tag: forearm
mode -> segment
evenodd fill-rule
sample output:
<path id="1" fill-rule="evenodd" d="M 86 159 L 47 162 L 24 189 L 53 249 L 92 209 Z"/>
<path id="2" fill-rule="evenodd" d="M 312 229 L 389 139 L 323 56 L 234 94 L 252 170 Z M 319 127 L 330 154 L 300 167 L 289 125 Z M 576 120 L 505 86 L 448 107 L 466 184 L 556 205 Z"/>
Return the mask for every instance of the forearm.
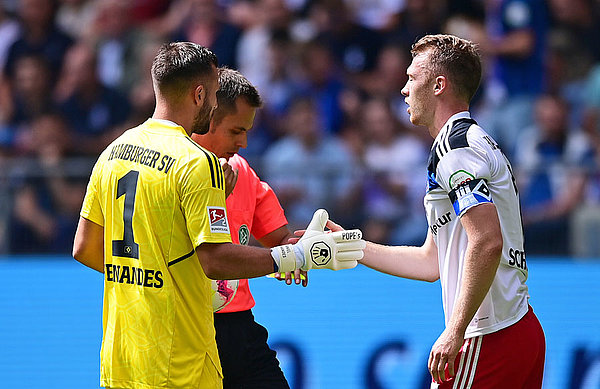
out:
<path id="1" fill-rule="evenodd" d="M 240 279 L 257 277 L 273 273 L 275 271 L 274 262 L 269 249 L 250 246 L 236 245 L 228 243 L 217 244 L 203 243 L 196 249 L 196 253 L 207 276 L 212 279 Z"/>
<path id="2" fill-rule="evenodd" d="M 364 251 L 364 258 L 359 262 L 364 265 L 384 273 L 410 279 L 420 280 L 432 282 L 439 279 L 439 271 L 436 246 L 430 234 L 427 239 L 424 245 L 420 247 L 408 246 L 385 246 L 370 242 L 367 242 L 367 246 Z"/>
<path id="3" fill-rule="evenodd" d="M 501 253 L 497 248 L 488 246 L 475 242 L 469 244 L 466 252 L 460 292 L 456 302 L 450 319 L 447 326 L 450 331 L 455 331 L 463 336 L 467 327 L 473 318 L 491 287 L 499 264 Z"/>
<path id="4" fill-rule="evenodd" d="M 74 257 L 77 261 L 88 267 L 101 273 L 104 273 L 104 264 L 103 257 L 98 258 L 92 255 L 81 255 L 83 256 Z"/>
<path id="5" fill-rule="evenodd" d="M 294 235 L 288 230 L 288 226 L 287 224 L 281 227 L 280 227 L 265 235 L 258 239 L 257 239 L 260 244 L 264 247 L 273 247 L 281 245 L 289 244 L 289 239 L 294 238 Z"/>

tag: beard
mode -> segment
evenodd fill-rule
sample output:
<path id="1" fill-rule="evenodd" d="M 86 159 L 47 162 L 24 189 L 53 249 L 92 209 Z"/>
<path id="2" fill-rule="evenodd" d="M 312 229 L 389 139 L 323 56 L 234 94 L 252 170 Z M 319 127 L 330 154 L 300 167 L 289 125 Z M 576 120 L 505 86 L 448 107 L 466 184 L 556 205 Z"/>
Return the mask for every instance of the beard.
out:
<path id="1" fill-rule="evenodd" d="M 203 105 L 195 117 L 192 126 L 191 132 L 203 135 L 209 131 L 211 119 L 212 119 L 214 111 L 213 107 L 209 106 L 208 101 L 205 99 Z"/>

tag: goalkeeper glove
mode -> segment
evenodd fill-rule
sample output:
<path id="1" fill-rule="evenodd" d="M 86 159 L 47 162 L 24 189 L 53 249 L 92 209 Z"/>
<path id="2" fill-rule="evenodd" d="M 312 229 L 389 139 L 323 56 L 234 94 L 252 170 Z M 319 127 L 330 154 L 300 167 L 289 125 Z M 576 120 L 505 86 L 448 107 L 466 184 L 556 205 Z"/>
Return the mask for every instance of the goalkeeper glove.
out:
<path id="1" fill-rule="evenodd" d="M 302 238 L 295 244 L 278 246 L 271 249 L 271 254 L 278 267 L 279 272 L 290 272 L 299 268 L 306 271 L 313 269 L 324 268 L 335 270 L 354 268 L 363 256 L 363 250 L 366 246 L 366 242 L 362 238 L 362 232 L 358 229 L 334 232 L 323 232 L 329 216 L 325 209 L 319 209 L 315 213 Z"/>

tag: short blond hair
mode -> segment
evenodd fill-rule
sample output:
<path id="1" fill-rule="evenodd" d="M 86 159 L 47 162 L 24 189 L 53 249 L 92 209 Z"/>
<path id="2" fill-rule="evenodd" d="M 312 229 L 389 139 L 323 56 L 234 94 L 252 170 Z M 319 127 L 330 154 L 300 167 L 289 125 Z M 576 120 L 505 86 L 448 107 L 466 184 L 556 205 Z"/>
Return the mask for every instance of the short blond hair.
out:
<path id="1" fill-rule="evenodd" d="M 421 38 L 412 46 L 411 51 L 413 58 L 418 54 L 428 52 L 429 56 L 429 69 L 433 76 L 442 75 L 446 76 L 452 82 L 459 97 L 463 98 L 469 103 L 477 91 L 481 80 L 482 70 L 481 59 L 476 46 L 473 42 L 451 35 L 438 34 L 436 35 L 428 35 Z"/>

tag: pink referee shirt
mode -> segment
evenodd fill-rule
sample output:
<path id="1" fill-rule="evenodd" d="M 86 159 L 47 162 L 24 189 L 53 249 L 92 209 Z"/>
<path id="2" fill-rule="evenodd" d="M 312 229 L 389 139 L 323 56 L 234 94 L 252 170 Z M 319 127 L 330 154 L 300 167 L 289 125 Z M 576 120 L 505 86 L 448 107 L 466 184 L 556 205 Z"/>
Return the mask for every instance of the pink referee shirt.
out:
<path id="1" fill-rule="evenodd" d="M 236 154 L 228 160 L 233 169 L 239 169 L 238 178 L 234 191 L 226 200 L 227 214 L 233 243 L 247 245 L 251 235 L 258 239 L 289 223 L 276 196 L 271 187 L 260 179 L 244 158 Z M 241 279 L 234 300 L 217 313 L 237 312 L 251 309 L 256 304 L 250 291 L 247 279 Z"/>

